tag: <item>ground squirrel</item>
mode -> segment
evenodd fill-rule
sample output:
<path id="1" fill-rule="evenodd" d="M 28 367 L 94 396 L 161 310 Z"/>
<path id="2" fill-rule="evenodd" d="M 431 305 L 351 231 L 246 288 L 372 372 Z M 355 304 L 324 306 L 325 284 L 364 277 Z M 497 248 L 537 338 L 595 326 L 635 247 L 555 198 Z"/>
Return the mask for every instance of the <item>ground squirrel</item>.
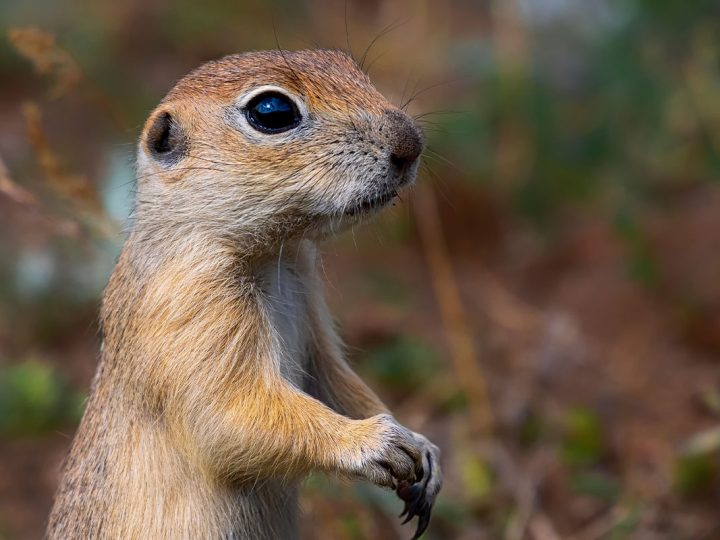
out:
<path id="1" fill-rule="evenodd" d="M 441 481 L 438 447 L 399 424 L 375 394 L 349 368 L 323 298 L 315 241 L 360 221 L 389 203 L 402 187 L 414 181 L 424 137 L 412 119 L 385 99 L 349 56 L 336 50 L 250 52 L 209 62 L 182 78 L 150 115 L 139 141 L 136 203 L 131 230 L 103 297 L 101 311 L 102 344 L 101 357 L 87 407 L 66 462 L 47 530 L 49 538 L 237 539 L 272 540 L 296 537 L 297 485 L 308 472 L 326 471 L 396 489 L 406 504 L 407 519 L 418 516 L 417 538 L 426 527 Z"/>

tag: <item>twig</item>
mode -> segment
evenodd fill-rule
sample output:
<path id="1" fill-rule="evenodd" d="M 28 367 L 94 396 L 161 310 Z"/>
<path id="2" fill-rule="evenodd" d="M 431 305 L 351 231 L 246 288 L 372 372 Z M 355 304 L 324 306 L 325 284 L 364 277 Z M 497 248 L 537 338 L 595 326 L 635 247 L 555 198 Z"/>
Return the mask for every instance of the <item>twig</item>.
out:
<path id="1" fill-rule="evenodd" d="M 36 27 L 12 28 L 8 33 L 8 39 L 17 52 L 32 63 L 36 71 L 43 75 L 53 76 L 55 84 L 50 97 L 57 98 L 76 88 L 83 78 L 83 74 L 74 58 L 66 51 L 58 46 L 53 35 Z"/>
<path id="2" fill-rule="evenodd" d="M 20 186 L 13 181 L 5 164 L 0 156 L 0 192 L 16 202 L 22 204 L 29 205 L 33 205 L 37 204 L 37 200 L 33 194 Z"/>
<path id="3" fill-rule="evenodd" d="M 91 83 L 85 75 L 79 64 L 70 53 L 58 45 L 53 34 L 39 28 L 30 26 L 10 29 L 7 35 L 10 43 L 18 53 L 32 64 L 37 73 L 49 77 L 53 84 L 49 96 L 51 100 L 56 100 L 71 94 L 78 95 L 90 103 L 104 114 L 115 126 L 123 131 L 128 132 L 129 128 L 122 114 L 109 98 Z"/>
<path id="4" fill-rule="evenodd" d="M 116 236 L 119 227 L 103 212 L 98 197 L 97 191 L 85 176 L 67 173 L 62 167 L 59 156 L 51 146 L 43 130 L 41 110 L 36 103 L 29 101 L 23 104 L 22 112 L 25 118 L 29 141 L 34 151 L 47 185 L 58 198 L 73 206 L 83 222 L 97 232 L 106 237 Z"/>
<path id="5" fill-rule="evenodd" d="M 429 187 L 421 187 L 416 192 L 414 209 L 419 231 L 431 274 L 436 298 L 439 305 L 446 333 L 452 352 L 452 359 L 459 385 L 465 392 L 474 426 L 483 435 L 490 435 L 495 428 L 484 377 L 479 365 L 479 357 L 465 311 L 462 304 L 459 288 L 455 277 L 441 226 L 441 222 L 434 195 Z"/>

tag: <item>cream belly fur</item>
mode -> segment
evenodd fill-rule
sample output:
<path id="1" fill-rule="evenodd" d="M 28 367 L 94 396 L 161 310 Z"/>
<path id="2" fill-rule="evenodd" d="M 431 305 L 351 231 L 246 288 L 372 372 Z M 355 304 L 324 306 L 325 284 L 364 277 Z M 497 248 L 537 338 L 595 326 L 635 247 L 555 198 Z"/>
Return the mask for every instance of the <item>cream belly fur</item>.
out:
<path id="1" fill-rule="evenodd" d="M 298 388 L 303 388 L 308 376 L 309 360 L 308 356 L 309 334 L 308 307 L 308 296 L 310 292 L 306 281 L 301 278 L 295 262 L 282 259 L 282 253 L 277 262 L 269 263 L 262 268 L 258 282 L 263 290 L 270 327 L 273 328 L 273 341 L 276 351 L 274 355 L 279 361 L 278 369 L 284 378 Z"/>

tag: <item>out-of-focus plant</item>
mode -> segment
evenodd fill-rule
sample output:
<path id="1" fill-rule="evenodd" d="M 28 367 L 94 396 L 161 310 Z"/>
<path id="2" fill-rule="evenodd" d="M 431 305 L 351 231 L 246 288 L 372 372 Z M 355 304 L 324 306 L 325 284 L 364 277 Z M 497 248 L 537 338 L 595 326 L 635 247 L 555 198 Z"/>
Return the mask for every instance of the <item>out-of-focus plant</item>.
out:
<path id="1" fill-rule="evenodd" d="M 575 408 L 567 412 L 565 423 L 565 430 L 563 444 L 563 456 L 569 465 L 578 466 L 586 466 L 596 464 L 601 457 L 604 450 L 603 434 L 600 422 L 596 414 L 589 410 L 582 408 Z"/>
<path id="2" fill-rule="evenodd" d="M 610 503 L 615 501 L 620 494 L 621 488 L 617 481 L 606 473 L 598 471 L 582 471 L 573 475 L 571 482 L 573 489 L 578 493 L 591 496 L 602 501 Z"/>
<path id="3" fill-rule="evenodd" d="M 710 454 L 700 453 L 693 453 L 680 455 L 675 463 L 674 476 L 674 483 L 676 488 L 681 495 L 693 497 L 708 495 L 717 479 L 718 473 L 717 457 Z"/>
<path id="4" fill-rule="evenodd" d="M 31 360 L 18 364 L 0 368 L 0 436 L 34 436 L 43 435 L 54 429 L 74 425 L 79 419 L 83 411 L 84 396 L 76 391 L 57 373 L 49 366 L 35 360 Z"/>
<path id="5" fill-rule="evenodd" d="M 699 497 L 709 494 L 720 482 L 720 427 L 716 427 L 696 434 L 685 444 L 675 462 L 674 475 L 674 483 L 677 490 L 681 495 L 692 497 Z"/>
<path id="6" fill-rule="evenodd" d="M 626 214 L 642 213 L 647 205 L 661 204 L 673 195 L 673 189 L 720 178 L 720 140 L 718 127 L 720 88 L 717 67 L 720 44 L 720 3 L 704 0 L 690 3 L 676 0 L 618 0 L 600 3 L 565 3 L 565 9 L 534 8 L 527 2 L 525 16 L 517 31 L 522 33 L 525 50 L 508 70 L 501 46 L 482 34 L 474 41 L 456 43 L 454 53 L 457 71 L 471 78 L 475 94 L 460 108 L 464 113 L 437 116 L 438 131 L 432 133 L 432 145 L 459 162 L 461 169 L 500 190 L 510 192 L 523 216 L 548 230 L 569 204 L 605 205 L 609 222 L 621 207 Z M 649 269 L 644 253 L 642 262 L 633 274 L 645 280 Z M 637 243 L 631 242 L 629 257 L 637 259 Z"/>
<path id="7" fill-rule="evenodd" d="M 421 342 L 407 338 L 398 338 L 375 348 L 368 353 L 363 363 L 363 368 L 368 370 L 375 378 L 397 391 L 410 391 L 415 390 L 437 373 L 441 366 L 437 353 L 427 345 Z"/>

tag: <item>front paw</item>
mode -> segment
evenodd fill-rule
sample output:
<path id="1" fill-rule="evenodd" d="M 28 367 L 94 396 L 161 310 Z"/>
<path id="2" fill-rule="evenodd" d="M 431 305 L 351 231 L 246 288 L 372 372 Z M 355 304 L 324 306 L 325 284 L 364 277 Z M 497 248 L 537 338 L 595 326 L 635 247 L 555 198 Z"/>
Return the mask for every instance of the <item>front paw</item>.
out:
<path id="1" fill-rule="evenodd" d="M 417 528 L 412 540 L 419 538 L 428 526 L 433 505 L 437 495 L 442 486 L 442 473 L 440 465 L 440 449 L 421 434 L 413 433 L 415 438 L 421 448 L 423 464 L 423 477 L 414 483 L 408 482 L 400 482 L 396 490 L 398 496 L 406 503 L 400 517 L 406 516 L 404 523 L 410 521 L 413 517 L 418 516 Z"/>
<path id="2" fill-rule="evenodd" d="M 397 423 L 391 415 L 381 414 L 368 419 L 373 431 L 373 442 L 369 447 L 363 448 L 358 474 L 368 480 L 380 486 L 396 489 L 402 483 L 410 483 L 423 479 L 423 457 L 421 444 L 414 433 Z"/>

